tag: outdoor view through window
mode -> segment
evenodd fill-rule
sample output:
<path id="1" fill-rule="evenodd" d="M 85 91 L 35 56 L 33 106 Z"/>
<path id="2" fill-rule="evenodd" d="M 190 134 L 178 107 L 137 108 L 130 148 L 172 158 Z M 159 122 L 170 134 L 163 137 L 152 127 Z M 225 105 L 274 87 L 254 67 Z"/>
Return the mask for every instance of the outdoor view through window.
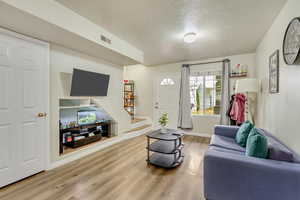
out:
<path id="1" fill-rule="evenodd" d="M 205 73 L 199 73 L 190 76 L 190 92 L 192 108 L 192 114 L 197 115 L 216 115 L 220 114 L 221 91 L 221 72 L 207 72 Z"/>

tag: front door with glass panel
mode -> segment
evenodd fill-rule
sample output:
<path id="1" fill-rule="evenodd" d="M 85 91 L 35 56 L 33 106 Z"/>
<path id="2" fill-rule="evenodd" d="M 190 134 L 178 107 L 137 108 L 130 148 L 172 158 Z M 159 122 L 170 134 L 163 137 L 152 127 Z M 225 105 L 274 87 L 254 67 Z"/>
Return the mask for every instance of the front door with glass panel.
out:
<path id="1" fill-rule="evenodd" d="M 158 120 L 163 113 L 168 113 L 169 120 L 168 123 L 167 127 L 170 128 L 177 129 L 178 112 L 179 108 L 179 104 L 180 74 L 175 73 L 173 74 L 168 74 L 159 76 L 158 75 L 154 81 L 154 115 L 153 119 L 155 128 L 156 127 L 157 129 L 159 126 Z"/>

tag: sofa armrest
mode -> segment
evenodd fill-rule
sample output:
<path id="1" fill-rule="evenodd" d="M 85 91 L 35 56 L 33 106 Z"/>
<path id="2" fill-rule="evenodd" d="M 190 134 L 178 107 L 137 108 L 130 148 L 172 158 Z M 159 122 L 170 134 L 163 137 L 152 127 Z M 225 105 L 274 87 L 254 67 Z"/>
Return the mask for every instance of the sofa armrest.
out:
<path id="1" fill-rule="evenodd" d="M 214 129 L 214 134 L 222 136 L 230 137 L 231 138 L 235 138 L 237 132 L 239 128 L 238 126 L 230 126 L 220 125 L 216 125 Z"/>
<path id="2" fill-rule="evenodd" d="M 244 155 L 210 149 L 206 153 L 204 159 L 204 194 L 207 199 L 220 200 L 272 200 L 291 200 L 300 199 L 300 165 L 296 163 L 291 163 L 279 161 L 248 157 Z"/>

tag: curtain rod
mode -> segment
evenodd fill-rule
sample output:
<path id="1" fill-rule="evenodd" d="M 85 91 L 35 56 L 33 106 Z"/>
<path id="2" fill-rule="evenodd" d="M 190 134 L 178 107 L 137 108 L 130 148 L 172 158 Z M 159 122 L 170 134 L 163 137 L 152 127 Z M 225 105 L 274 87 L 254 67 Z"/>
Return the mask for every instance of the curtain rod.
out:
<path id="1" fill-rule="evenodd" d="M 225 60 L 215 61 L 205 62 L 199 63 L 187 64 L 183 64 L 186 65 L 190 66 L 197 65 L 212 64 L 214 63 L 229 62 L 231 61 L 228 59 L 223 59 Z"/>

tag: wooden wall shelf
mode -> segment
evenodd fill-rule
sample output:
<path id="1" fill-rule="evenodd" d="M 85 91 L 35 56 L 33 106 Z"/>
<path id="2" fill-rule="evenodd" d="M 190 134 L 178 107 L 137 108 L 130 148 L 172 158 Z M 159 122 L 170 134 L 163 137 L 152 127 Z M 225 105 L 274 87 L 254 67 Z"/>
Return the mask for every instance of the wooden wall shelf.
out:
<path id="1" fill-rule="evenodd" d="M 128 82 L 124 82 L 124 106 L 123 104 L 124 109 L 128 112 L 129 115 L 131 115 L 131 118 L 134 119 L 135 103 L 135 97 L 136 99 L 134 88 L 134 82 L 132 81 L 126 81 Z"/>
<path id="2" fill-rule="evenodd" d="M 243 74 L 241 75 L 231 75 L 228 77 L 233 78 L 243 78 L 247 77 L 247 74 Z"/>

